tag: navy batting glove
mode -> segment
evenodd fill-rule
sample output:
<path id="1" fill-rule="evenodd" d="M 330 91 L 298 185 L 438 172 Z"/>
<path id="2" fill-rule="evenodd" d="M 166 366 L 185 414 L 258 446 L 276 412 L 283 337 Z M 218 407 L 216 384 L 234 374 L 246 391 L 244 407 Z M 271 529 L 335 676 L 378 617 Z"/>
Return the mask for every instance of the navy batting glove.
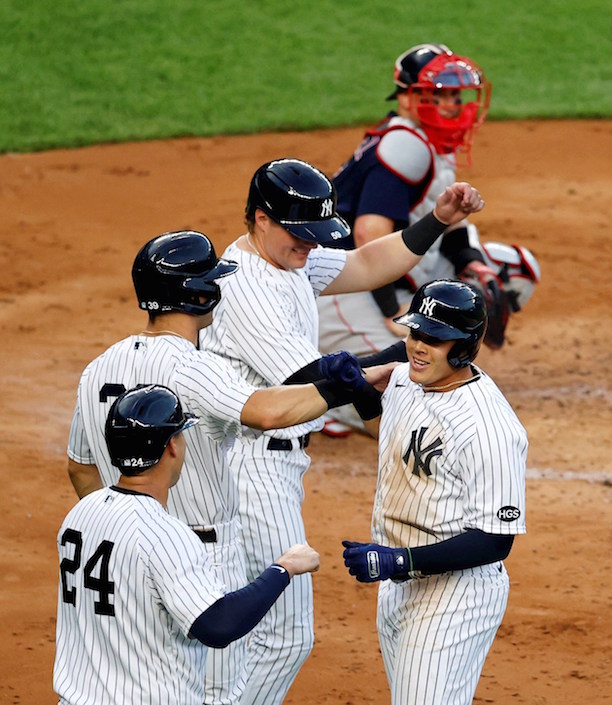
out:
<path id="1" fill-rule="evenodd" d="M 351 575 L 355 576 L 358 581 L 366 583 L 389 579 L 401 580 L 409 578 L 410 562 L 407 548 L 391 548 L 371 543 L 360 543 L 345 540 L 341 542 L 345 548 L 343 555 L 345 565 Z"/>
<path id="2" fill-rule="evenodd" d="M 341 351 L 326 355 L 320 358 L 319 363 L 319 367 L 320 375 L 325 378 L 341 384 L 353 390 L 359 391 L 364 388 L 366 381 L 363 375 L 363 371 L 359 362 L 355 356 L 346 351 Z"/>

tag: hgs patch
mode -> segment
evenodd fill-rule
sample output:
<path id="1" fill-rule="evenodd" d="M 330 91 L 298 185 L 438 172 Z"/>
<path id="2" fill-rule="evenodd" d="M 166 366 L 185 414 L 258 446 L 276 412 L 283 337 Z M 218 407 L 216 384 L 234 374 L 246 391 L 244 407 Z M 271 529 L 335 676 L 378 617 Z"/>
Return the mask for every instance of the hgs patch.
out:
<path id="1" fill-rule="evenodd" d="M 505 522 L 511 522 L 517 520 L 521 515 L 520 510 L 516 507 L 509 505 L 500 508 L 497 512 L 497 518 Z"/>

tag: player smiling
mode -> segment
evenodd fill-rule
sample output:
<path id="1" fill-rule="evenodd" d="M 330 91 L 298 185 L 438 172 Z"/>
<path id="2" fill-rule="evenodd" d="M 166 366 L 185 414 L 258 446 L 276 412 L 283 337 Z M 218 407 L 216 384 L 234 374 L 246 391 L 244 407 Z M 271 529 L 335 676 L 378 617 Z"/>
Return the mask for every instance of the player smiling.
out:
<path id="1" fill-rule="evenodd" d="M 350 573 L 362 582 L 379 582 L 377 626 L 383 659 L 391 690 L 393 705 L 467 705 L 471 702 L 486 657 L 505 612 L 510 582 L 502 561 L 510 552 L 515 534 L 525 533 L 525 470 L 528 436 L 496 384 L 474 362 L 485 334 L 487 320 L 484 299 L 473 286 L 454 280 L 436 280 L 419 288 L 407 313 L 396 321 L 410 330 L 405 344 L 409 362 L 396 368 L 384 393 L 379 439 L 379 469 L 372 518 L 372 543 L 345 541 L 344 561 Z"/>

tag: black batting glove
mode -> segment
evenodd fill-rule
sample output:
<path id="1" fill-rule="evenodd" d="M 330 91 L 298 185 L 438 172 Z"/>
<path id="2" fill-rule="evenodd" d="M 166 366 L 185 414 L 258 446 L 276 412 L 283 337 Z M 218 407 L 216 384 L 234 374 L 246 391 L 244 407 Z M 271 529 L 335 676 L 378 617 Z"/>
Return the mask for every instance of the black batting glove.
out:
<path id="1" fill-rule="evenodd" d="M 344 540 L 341 542 L 345 548 L 343 555 L 345 566 L 349 569 L 349 573 L 354 576 L 360 582 L 370 583 L 382 580 L 391 579 L 398 581 L 409 579 L 410 563 L 409 552 L 407 548 L 391 548 L 376 544 L 355 542 Z"/>

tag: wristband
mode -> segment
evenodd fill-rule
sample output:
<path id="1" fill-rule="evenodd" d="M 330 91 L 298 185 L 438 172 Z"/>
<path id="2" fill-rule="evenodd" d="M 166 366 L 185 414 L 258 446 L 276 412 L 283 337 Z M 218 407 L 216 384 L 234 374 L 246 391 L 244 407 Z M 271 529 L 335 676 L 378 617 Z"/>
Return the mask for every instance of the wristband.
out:
<path id="1" fill-rule="evenodd" d="M 409 227 L 405 228 L 401 231 L 401 236 L 404 243 L 408 249 L 418 256 L 422 256 L 449 225 L 439 221 L 431 212 Z"/>

